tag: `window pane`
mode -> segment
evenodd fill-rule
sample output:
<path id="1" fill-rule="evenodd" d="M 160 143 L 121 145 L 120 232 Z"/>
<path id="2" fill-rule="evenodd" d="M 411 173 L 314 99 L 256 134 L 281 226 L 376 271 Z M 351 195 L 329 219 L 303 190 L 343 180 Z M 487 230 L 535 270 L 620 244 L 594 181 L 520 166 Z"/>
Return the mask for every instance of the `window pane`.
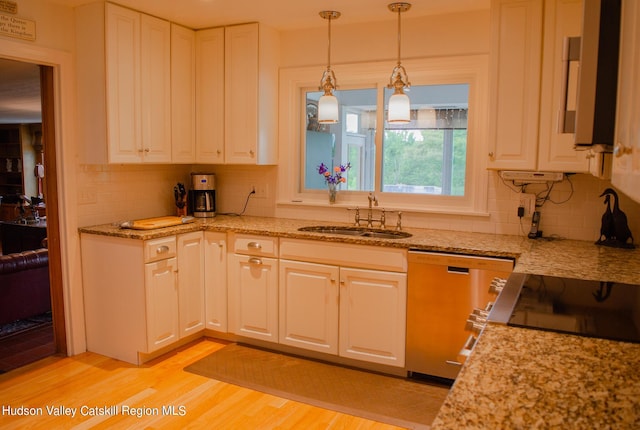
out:
<path id="1" fill-rule="evenodd" d="M 382 183 L 382 191 L 387 192 L 464 196 L 466 171 L 468 94 L 468 84 L 450 85 L 413 86 L 408 93 L 411 101 L 411 121 L 407 124 L 397 124 L 391 125 L 386 122 L 383 138 Z M 385 93 L 386 104 L 392 92 L 386 88 Z"/>
<path id="2" fill-rule="evenodd" d="M 306 110 L 307 124 L 303 154 L 304 160 L 304 189 L 326 189 L 325 177 L 318 173 L 318 167 L 323 163 L 332 173 L 334 166 L 351 164 L 351 168 L 342 175 L 347 181 L 341 184 L 341 190 L 374 190 L 375 178 L 375 140 L 376 118 L 376 88 L 351 90 L 339 90 L 334 93 L 339 100 L 340 122 L 336 124 L 326 125 L 320 125 L 317 121 L 317 102 L 322 94 L 320 91 L 306 92 Z"/>

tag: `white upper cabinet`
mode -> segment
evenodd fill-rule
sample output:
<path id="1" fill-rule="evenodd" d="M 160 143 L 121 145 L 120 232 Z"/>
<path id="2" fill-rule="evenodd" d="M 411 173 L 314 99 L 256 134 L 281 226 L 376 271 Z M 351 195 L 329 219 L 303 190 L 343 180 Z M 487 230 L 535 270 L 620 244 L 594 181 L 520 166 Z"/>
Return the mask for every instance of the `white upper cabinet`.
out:
<path id="1" fill-rule="evenodd" d="M 196 31 L 196 122 L 197 126 L 196 139 L 196 150 L 198 163 L 224 164 L 224 82 L 224 28 L 215 28 Z"/>
<path id="2" fill-rule="evenodd" d="M 637 78 L 640 73 L 640 30 L 640 3 L 633 1 L 622 1 L 622 10 L 619 81 L 616 132 L 612 172 L 612 184 L 634 200 L 640 203 L 640 83 Z"/>
<path id="3" fill-rule="evenodd" d="M 195 86 L 196 50 L 195 31 L 175 24 L 171 24 L 171 123 L 172 163 L 193 163 L 196 159 L 196 104 L 195 100 L 196 94 Z"/>
<path id="4" fill-rule="evenodd" d="M 512 0 L 493 0 L 491 8 L 492 29 L 491 74 L 491 104 L 489 154 L 489 167 L 496 169 L 535 169 L 537 150 L 541 61 L 542 57 L 542 36 L 543 4 L 541 0 L 516 1 Z"/>
<path id="5" fill-rule="evenodd" d="M 251 23 L 197 32 L 198 59 L 197 74 L 198 162 L 237 164 L 277 164 L 277 110 L 278 88 L 278 62 L 279 56 L 277 31 L 257 23 Z"/>
<path id="6" fill-rule="evenodd" d="M 85 151 L 84 157 L 87 162 L 102 163 L 166 163 L 171 161 L 170 26 L 169 22 L 108 3 L 93 3 L 76 8 L 78 135 L 81 146 Z"/>
<path id="7" fill-rule="evenodd" d="M 171 27 L 169 22 L 143 14 L 138 14 L 140 21 L 140 87 L 141 99 L 139 116 L 141 120 L 141 143 L 138 147 L 139 156 L 143 162 L 164 163 L 171 161 Z M 127 70 L 128 64 L 117 61 L 108 61 L 108 67 L 120 70 Z M 121 96 L 122 92 L 114 82 L 109 80 L 109 85 L 116 87 L 117 95 Z M 108 11 L 113 7 L 116 11 L 121 8 L 108 4 Z M 117 152 L 111 149 L 115 162 Z M 128 161 L 127 157 L 121 161 Z"/>
<path id="8" fill-rule="evenodd" d="M 193 104 L 193 77 L 188 69 L 190 52 L 183 53 L 185 40 L 177 39 L 186 33 L 175 32 L 174 43 L 179 49 L 180 54 L 175 58 L 181 62 L 172 70 L 172 37 L 171 24 L 167 21 L 109 3 L 98 2 L 76 7 L 76 21 L 78 128 L 78 139 L 84 151 L 83 160 L 89 163 L 172 163 L 172 102 L 181 109 L 188 108 L 189 103 Z M 188 124 L 195 108 L 191 106 L 189 111 L 174 112 L 173 119 L 177 119 L 177 131 L 173 134 L 191 140 L 190 145 L 194 145 L 193 124 Z M 173 88 L 174 94 L 179 95 L 172 101 L 172 71 L 179 79 L 173 79 L 181 86 Z M 186 161 L 182 149 L 177 148 L 178 162 Z"/>
<path id="9" fill-rule="evenodd" d="M 563 83 L 564 79 L 562 55 L 565 37 L 581 36 L 581 12 L 582 4 L 580 0 L 492 0 L 492 33 L 491 116 L 488 166 L 492 169 L 562 171 L 567 172 L 589 172 L 589 162 L 586 152 L 574 151 L 574 134 L 558 132 L 559 113 L 564 105 Z"/>

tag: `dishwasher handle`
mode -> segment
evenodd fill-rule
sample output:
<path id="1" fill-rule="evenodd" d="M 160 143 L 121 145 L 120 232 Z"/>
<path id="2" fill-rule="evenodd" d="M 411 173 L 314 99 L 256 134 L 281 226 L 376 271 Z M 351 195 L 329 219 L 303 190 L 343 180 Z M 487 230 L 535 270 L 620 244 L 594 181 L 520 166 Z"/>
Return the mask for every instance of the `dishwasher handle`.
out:
<path id="1" fill-rule="evenodd" d="M 467 267 L 447 266 L 447 272 L 453 274 L 457 274 L 468 275 L 470 270 L 468 267 Z"/>

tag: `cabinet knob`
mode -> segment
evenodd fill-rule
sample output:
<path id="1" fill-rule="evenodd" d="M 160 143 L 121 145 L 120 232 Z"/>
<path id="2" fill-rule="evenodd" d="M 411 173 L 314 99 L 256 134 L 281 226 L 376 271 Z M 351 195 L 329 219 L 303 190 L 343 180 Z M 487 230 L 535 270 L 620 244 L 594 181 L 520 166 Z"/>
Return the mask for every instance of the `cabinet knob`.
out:
<path id="1" fill-rule="evenodd" d="M 159 246 L 156 250 L 156 253 L 159 254 L 167 253 L 169 251 L 169 247 L 165 245 L 161 245 L 163 246 Z"/>
<path id="2" fill-rule="evenodd" d="M 261 265 L 262 264 L 262 260 L 259 258 L 251 257 L 253 258 L 249 258 L 248 262 L 251 264 Z"/>
<path id="3" fill-rule="evenodd" d="M 492 158 L 494 157 L 494 152 L 492 151 L 491 150 L 488 154 L 489 157 Z"/>
<path id="4" fill-rule="evenodd" d="M 252 156 L 254 156 L 254 152 L 255 154 L 254 150 L 249 150 L 249 154 Z"/>
<path id="5" fill-rule="evenodd" d="M 622 142 L 617 142 L 614 147 L 613 152 L 616 157 L 620 157 L 627 154 L 631 154 L 633 151 L 632 147 L 628 147 L 621 143 Z"/>
<path id="6" fill-rule="evenodd" d="M 150 151 L 150 149 L 149 148 L 145 148 L 144 151 L 145 153 L 149 153 Z"/>
<path id="7" fill-rule="evenodd" d="M 247 244 L 247 248 L 254 249 L 261 249 L 261 244 L 257 242 L 250 242 Z"/>
<path id="8" fill-rule="evenodd" d="M 217 155 L 221 155 L 222 151 L 219 149 L 216 151 Z"/>

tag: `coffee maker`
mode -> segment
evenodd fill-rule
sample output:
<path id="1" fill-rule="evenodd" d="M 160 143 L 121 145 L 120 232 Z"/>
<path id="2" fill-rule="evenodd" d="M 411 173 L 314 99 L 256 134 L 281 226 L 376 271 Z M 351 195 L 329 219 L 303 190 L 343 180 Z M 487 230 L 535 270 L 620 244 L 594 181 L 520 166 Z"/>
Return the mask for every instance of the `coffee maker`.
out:
<path id="1" fill-rule="evenodd" d="M 189 200 L 190 210 L 194 217 L 201 218 L 215 217 L 216 202 L 215 201 L 216 196 L 215 185 L 215 178 L 214 174 L 204 173 L 191 173 L 192 184 L 192 188 L 189 192 Z"/>

